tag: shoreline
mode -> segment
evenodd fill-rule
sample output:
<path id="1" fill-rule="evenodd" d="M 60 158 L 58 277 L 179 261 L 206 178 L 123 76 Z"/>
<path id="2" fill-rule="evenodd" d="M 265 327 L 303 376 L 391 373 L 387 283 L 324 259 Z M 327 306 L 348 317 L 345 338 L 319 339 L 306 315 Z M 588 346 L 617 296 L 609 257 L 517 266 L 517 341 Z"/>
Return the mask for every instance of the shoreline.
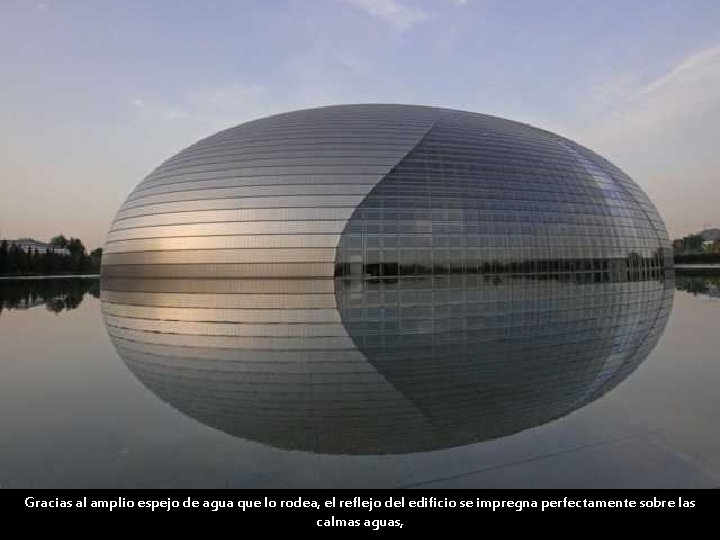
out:
<path id="1" fill-rule="evenodd" d="M 78 279 L 96 279 L 100 278 L 100 273 L 95 274 L 63 274 L 41 275 L 27 275 L 5 276 L 0 276 L 0 280 L 6 281 L 19 280 L 44 280 L 69 278 Z M 720 264 L 681 264 L 674 266 L 674 271 L 682 273 L 696 273 L 701 272 L 720 273 Z"/>
<path id="2" fill-rule="evenodd" d="M 54 274 L 50 275 L 28 275 L 6 276 L 0 276 L 0 280 L 4 280 L 8 281 L 13 280 L 33 280 L 56 279 L 71 278 L 92 279 L 99 278 L 101 274 Z"/>
<path id="3" fill-rule="evenodd" d="M 676 273 L 687 274 L 693 273 L 696 274 L 701 274 L 705 273 L 714 274 L 720 274 L 720 264 L 683 264 L 679 265 L 675 265 L 674 268 Z"/>

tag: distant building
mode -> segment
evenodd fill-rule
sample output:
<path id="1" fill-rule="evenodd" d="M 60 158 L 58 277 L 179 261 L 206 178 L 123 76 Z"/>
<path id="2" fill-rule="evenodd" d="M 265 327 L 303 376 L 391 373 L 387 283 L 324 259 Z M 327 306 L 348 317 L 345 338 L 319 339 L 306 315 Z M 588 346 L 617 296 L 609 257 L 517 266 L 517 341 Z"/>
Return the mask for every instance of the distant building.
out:
<path id="1" fill-rule="evenodd" d="M 720 240 L 704 240 L 702 243 L 702 248 L 704 253 L 720 253 Z"/>
<path id="2" fill-rule="evenodd" d="M 716 228 L 709 228 L 705 229 L 699 233 L 702 237 L 704 241 L 709 241 L 711 245 L 714 241 L 720 241 L 720 229 Z"/>
<path id="3" fill-rule="evenodd" d="M 48 243 L 41 242 L 30 238 L 22 238 L 14 240 L 7 240 L 8 248 L 14 245 L 23 251 L 27 253 L 34 251 L 41 254 L 47 251 L 59 255 L 70 256 L 70 251 L 66 248 L 62 248 L 54 246 Z"/>

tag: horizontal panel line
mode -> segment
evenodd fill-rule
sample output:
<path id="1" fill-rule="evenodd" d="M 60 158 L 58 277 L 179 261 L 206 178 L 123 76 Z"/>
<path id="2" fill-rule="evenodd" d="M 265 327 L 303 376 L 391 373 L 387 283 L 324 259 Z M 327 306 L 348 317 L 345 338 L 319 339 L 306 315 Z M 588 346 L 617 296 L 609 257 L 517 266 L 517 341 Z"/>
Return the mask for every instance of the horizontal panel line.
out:
<path id="1" fill-rule="evenodd" d="M 203 174 L 208 173 L 214 173 L 230 171 L 237 171 L 231 175 L 224 177 L 210 177 L 206 179 L 241 178 L 254 178 L 294 176 L 306 175 L 309 176 L 340 176 L 344 177 L 367 176 L 373 176 L 378 173 L 357 172 L 349 171 L 341 173 L 331 173 L 320 171 L 316 171 L 304 173 L 269 173 L 239 174 L 243 169 L 228 168 L 202 172 L 191 172 L 169 175 L 162 175 L 155 178 L 152 173 L 145 178 L 138 186 L 149 185 L 158 185 L 153 182 L 161 180 L 179 177 L 179 176 Z M 191 181 L 198 181 L 204 179 L 195 177 Z"/>
<path id="2" fill-rule="evenodd" d="M 296 265 L 303 266 L 308 264 L 308 262 L 285 262 L 281 263 L 269 261 L 264 261 L 260 262 L 247 262 L 199 263 L 160 263 L 156 262 L 140 264 L 118 263 L 109 263 L 108 266 L 118 267 L 125 266 L 129 267 L 146 266 L 165 266 L 170 264 L 180 266 L 206 266 L 210 265 L 215 266 L 252 266 L 271 265 L 275 266 L 280 265 Z M 320 276 L 298 276 L 296 277 L 282 277 L 282 279 L 296 279 L 300 280 L 315 279 L 322 280 L 333 279 L 333 276 L 328 277 Z M 309 261 L 313 263 L 323 266 L 334 263 L 330 262 L 325 262 Z M 247 278 L 262 280 L 262 276 L 255 278 Z M 214 278 L 217 279 L 230 279 L 228 278 Z M 270 249 L 278 249 L 276 248 L 267 248 Z M 311 249 L 318 249 L 316 248 L 308 248 Z"/>
<path id="3" fill-rule="evenodd" d="M 344 145 L 337 145 L 338 153 L 331 152 L 329 147 L 324 145 L 320 147 L 311 144 L 306 151 L 301 150 L 291 151 L 285 146 L 280 146 L 281 150 L 277 151 L 268 150 L 263 152 L 241 152 L 242 148 L 234 147 L 230 151 L 216 154 L 212 153 L 190 152 L 186 155 L 179 154 L 173 159 L 166 162 L 158 168 L 173 165 L 180 165 L 181 161 L 191 162 L 195 160 L 214 159 L 225 157 L 236 158 L 227 160 L 227 163 L 257 160 L 326 158 L 351 159 L 360 158 L 364 159 L 379 158 L 395 158 L 408 146 L 396 145 L 397 150 L 391 150 L 385 145 L 376 145 L 374 149 L 364 152 L 358 150 L 352 151 Z M 216 161 L 220 163 L 225 161 Z"/>
<path id="4" fill-rule="evenodd" d="M 120 218 L 116 218 L 113 223 L 140 218 L 149 215 L 155 215 L 159 216 L 175 214 L 204 213 L 211 217 L 218 212 L 244 212 L 251 213 L 257 210 L 262 211 L 291 211 L 295 213 L 301 213 L 301 211 L 314 212 L 321 212 L 327 208 L 335 210 L 341 209 L 350 210 L 354 210 L 356 206 L 333 206 L 331 207 L 314 207 L 268 208 L 245 208 L 231 209 L 209 210 L 181 210 L 134 216 Z M 289 218 L 285 217 L 269 220 L 267 216 L 262 218 L 209 221 L 206 223 L 224 223 L 265 221 L 270 222 L 283 221 L 336 221 L 341 220 L 336 217 L 324 218 L 320 217 L 314 218 L 307 218 L 297 217 Z M 198 223 L 198 220 L 186 222 L 176 224 L 190 225 Z M 159 226 L 175 225 L 176 223 L 170 224 L 160 224 Z M 143 226 L 157 226 L 155 225 L 140 225 Z"/>
<path id="5" fill-rule="evenodd" d="M 288 183 L 307 183 L 308 180 L 318 179 L 319 183 L 323 183 L 325 177 L 341 178 L 347 179 L 348 183 L 356 182 L 360 183 L 360 180 L 368 180 L 377 176 L 375 173 L 356 173 L 350 172 L 341 174 L 333 173 L 319 173 L 305 173 L 291 174 L 287 173 L 279 174 L 254 174 L 250 175 L 232 174 L 226 176 L 194 177 L 187 180 L 172 180 L 173 177 L 160 178 L 154 179 L 149 176 L 140 183 L 136 189 L 141 189 L 176 184 L 180 185 L 192 182 L 199 182 L 231 180 L 248 179 L 259 182 L 264 179 L 267 180 L 292 177 L 308 177 L 304 180 L 294 180 Z M 246 184 L 249 185 L 277 185 L 264 183 L 262 184 Z M 190 175 L 195 173 L 187 173 Z"/>
<path id="6" fill-rule="evenodd" d="M 194 208 L 196 209 L 180 210 L 171 210 L 164 212 L 151 212 L 134 214 L 119 219 L 127 219 L 135 217 L 159 215 L 172 214 L 176 213 L 206 211 L 201 208 Z M 282 210 L 286 209 L 290 210 L 305 209 L 309 207 L 264 207 L 251 207 L 229 208 L 220 208 L 214 210 Z M 346 205 L 325 205 L 321 207 L 313 207 L 314 210 L 345 208 L 343 209 L 354 210 L 357 206 L 350 206 Z M 135 208 L 131 208 L 127 210 L 128 212 L 140 208 L 144 208 L 144 206 L 140 206 Z M 119 214 L 125 210 L 118 211 Z M 285 221 L 281 219 L 276 221 Z M 173 204 L 171 203 L 163 203 L 166 204 Z"/>
<path id="7" fill-rule="evenodd" d="M 193 311 L 201 309 L 204 310 L 237 312 L 238 310 L 254 312 L 264 312 L 268 311 L 275 312 L 291 313 L 297 311 L 314 311 L 339 312 L 337 308 L 332 307 L 292 307 L 284 308 L 262 307 L 243 308 L 239 307 L 215 307 L 209 304 L 203 307 L 191 306 L 193 307 L 181 306 L 171 306 L 144 304 L 129 302 L 124 302 L 106 300 L 102 302 L 109 307 L 114 306 L 140 308 L 144 308 L 154 310 L 160 309 L 181 310 Z M 134 317 L 108 312 L 108 314 L 117 317 L 148 319 L 148 320 L 185 321 L 190 321 L 187 319 L 161 319 L 146 317 Z M 195 322 L 213 322 L 220 321 L 215 319 L 205 320 L 193 320 Z M 263 320 L 262 324 L 272 324 Z M 106 313 L 104 305 L 101 312 Z M 283 321 L 276 324 L 286 324 Z M 325 324 L 325 322 L 319 322 L 316 324 Z M 232 323 L 232 320 L 227 321 Z"/>
<path id="8" fill-rule="evenodd" d="M 125 231 L 142 228 L 168 227 L 183 226 L 200 226 L 212 224 L 250 223 L 258 223 L 258 221 L 252 220 L 237 220 L 233 221 L 204 221 L 200 222 L 196 221 L 180 222 L 168 224 L 155 224 L 139 225 L 131 227 L 111 227 L 109 234 L 116 231 Z M 271 220 L 262 219 L 262 222 L 276 223 L 299 222 L 307 223 L 328 222 L 337 222 L 341 224 L 347 223 L 345 220 L 329 219 L 308 219 L 304 220 L 296 219 L 289 220 L 285 219 Z M 301 234 L 333 234 L 331 233 L 298 233 Z M 289 234 L 287 233 L 263 233 L 266 234 Z M 211 235 L 191 235 L 194 236 L 213 236 Z M 133 239 L 142 237 L 132 237 Z M 134 218 L 125 218 L 125 220 L 130 219 Z"/>
<path id="9" fill-rule="evenodd" d="M 334 249 L 332 248 L 320 248 L 316 246 L 298 246 L 300 247 L 285 248 L 263 247 L 241 248 L 202 248 L 192 249 L 195 251 L 205 251 L 209 250 L 218 251 L 224 251 L 228 252 L 241 251 L 249 249 L 255 250 L 256 249 L 261 250 L 278 249 L 282 250 L 289 249 L 295 250 L 316 249 Z M 143 250 L 143 252 L 175 253 L 176 252 L 180 253 L 188 250 L 164 250 L 161 249 L 157 250 Z M 447 248 L 450 249 L 466 249 L 462 247 L 457 248 Z M 420 249 L 412 247 L 408 249 Z M 300 237 L 305 235 L 296 235 Z M 121 241 L 127 241 L 126 239 Z"/>
<path id="10" fill-rule="evenodd" d="M 292 169 L 299 167 L 316 167 L 320 169 L 331 167 L 391 167 L 393 163 L 387 162 L 381 162 L 379 161 L 375 163 L 288 163 L 260 165 L 253 165 L 233 167 L 239 169 L 261 169 L 284 168 Z M 170 172 L 176 173 L 185 169 L 192 169 L 196 167 L 211 167 L 214 165 L 229 165 L 243 162 L 217 162 L 219 163 L 200 164 L 174 168 Z M 224 169 L 209 168 L 207 172 L 215 172 Z M 188 173 L 199 172 L 197 171 L 188 170 Z M 507 163 L 498 159 L 498 163 Z M 533 164 L 529 163 L 525 165 L 529 167 Z M 163 171 L 158 171 L 157 174 L 162 174 Z M 479 157 L 478 162 L 483 162 Z M 396 164 L 398 160 L 394 160 Z M 437 163 L 442 165 L 442 162 Z"/>
<path id="11" fill-rule="evenodd" d="M 158 176 L 158 179 L 165 179 L 191 175 L 198 180 L 197 175 L 224 173 L 232 173 L 232 177 L 249 178 L 258 176 L 262 177 L 269 176 L 285 176 L 293 174 L 298 175 L 302 174 L 318 176 L 344 176 L 377 175 L 384 174 L 392 168 L 392 165 L 373 166 L 377 170 L 367 171 L 362 171 L 350 169 L 346 169 L 340 164 L 328 165 L 325 167 L 334 167 L 343 170 L 329 172 L 317 169 L 310 165 L 294 165 L 276 166 L 273 168 L 282 169 L 288 169 L 284 172 L 273 173 L 264 171 L 256 172 L 247 172 L 243 169 L 252 169 L 263 168 L 270 169 L 274 167 L 256 167 L 212 169 L 204 171 L 190 171 L 173 174 L 166 174 Z M 142 182 L 150 182 L 156 179 L 152 172 Z M 351 167 L 373 167 L 370 165 L 354 165 Z M 308 169 L 305 173 L 299 171 Z"/>
<path id="12" fill-rule="evenodd" d="M 143 317 L 120 315 L 114 313 L 110 313 L 103 310 L 103 314 L 114 319 L 121 319 L 147 321 L 165 323 L 171 323 L 176 322 L 185 324 L 189 326 L 196 323 L 200 324 L 211 325 L 217 324 L 243 326 L 309 326 L 322 326 L 331 325 L 338 326 L 342 325 L 341 319 L 320 321 L 254 321 L 250 322 L 236 321 L 230 319 L 226 320 L 210 319 L 206 320 L 196 319 L 174 319 Z M 130 326 L 122 326 L 115 324 L 114 326 L 128 329 L 146 331 Z M 294 336 L 279 336 L 282 337 L 296 337 Z M 422 321 L 427 319 L 418 319 Z"/>
<path id="13" fill-rule="evenodd" d="M 196 188 L 154 193 L 156 194 L 169 193 L 181 193 L 209 189 L 228 189 L 262 187 L 289 186 L 322 186 L 326 185 L 331 186 L 350 186 L 359 185 L 364 186 L 377 184 L 379 180 L 374 178 L 374 180 L 346 182 L 293 182 L 278 184 L 242 184 L 227 186 L 218 186 L 212 187 L 200 186 Z M 175 186 L 193 182 L 206 182 L 219 181 L 216 179 L 209 179 L 205 180 L 192 180 L 185 182 L 176 182 L 147 187 L 144 189 L 140 189 L 141 183 L 130 195 L 127 200 L 131 200 L 136 199 L 140 196 L 144 196 L 146 192 L 159 187 L 168 186 Z M 232 178 L 227 179 L 232 181 Z"/>
<path id="14" fill-rule="evenodd" d="M 282 232 L 278 233 L 246 234 L 232 234 L 186 235 L 172 236 L 150 237 L 143 237 L 135 236 L 113 240 L 107 240 L 106 244 L 139 240 L 160 240 L 182 238 L 215 238 L 219 237 L 226 238 L 257 237 L 263 237 L 267 236 L 271 237 L 284 236 L 304 237 L 307 236 L 341 236 L 342 230 L 335 232 L 306 232 L 295 234 Z M 228 249 L 239 249 L 237 248 L 225 248 Z M 426 235 L 426 233 L 421 233 L 420 235 Z M 405 233 L 409 235 L 414 233 Z"/>
<path id="15" fill-rule="evenodd" d="M 183 199 L 164 201 L 153 201 L 141 204 L 136 204 L 127 206 L 125 204 L 121 207 L 123 211 L 148 206 L 155 204 L 166 204 L 215 201 L 228 201 L 241 200 L 282 198 L 303 197 L 315 197 L 321 200 L 327 197 L 349 197 L 356 196 L 361 199 L 364 193 L 331 193 L 323 194 L 301 193 L 299 194 L 271 194 L 249 195 L 240 195 L 229 197 L 214 197 L 191 199 Z"/>

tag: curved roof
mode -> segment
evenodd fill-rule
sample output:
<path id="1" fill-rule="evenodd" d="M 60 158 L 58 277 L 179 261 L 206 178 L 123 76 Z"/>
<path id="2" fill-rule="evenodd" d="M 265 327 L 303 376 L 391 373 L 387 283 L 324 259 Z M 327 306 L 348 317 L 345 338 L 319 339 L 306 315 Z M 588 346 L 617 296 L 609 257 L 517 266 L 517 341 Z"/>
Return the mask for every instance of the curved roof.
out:
<path id="1" fill-rule="evenodd" d="M 667 233 L 652 203 L 628 176 L 601 157 L 571 141 L 532 126 L 487 115 L 422 106 L 370 104 L 332 106 L 286 113 L 241 124 L 199 141 L 163 163 L 137 186 L 120 208 L 108 234 L 103 261 L 103 275 L 158 277 L 326 277 L 338 274 L 341 266 L 357 258 L 340 239 L 353 233 L 347 228 L 351 218 L 361 221 L 379 207 L 407 215 L 403 226 L 414 239 L 428 231 L 414 226 L 428 215 L 431 222 L 492 221 L 504 235 L 520 236 L 513 223 L 528 223 L 536 237 L 556 237 L 560 231 L 539 222 L 539 216 L 555 214 L 554 221 L 568 223 L 571 247 L 592 243 L 587 226 L 597 226 L 611 248 L 613 237 L 640 238 L 636 245 L 623 245 L 613 257 L 625 257 L 627 252 L 666 247 Z M 472 247 L 496 247 L 477 239 Z M 411 239 L 406 247 L 424 247 Z"/>

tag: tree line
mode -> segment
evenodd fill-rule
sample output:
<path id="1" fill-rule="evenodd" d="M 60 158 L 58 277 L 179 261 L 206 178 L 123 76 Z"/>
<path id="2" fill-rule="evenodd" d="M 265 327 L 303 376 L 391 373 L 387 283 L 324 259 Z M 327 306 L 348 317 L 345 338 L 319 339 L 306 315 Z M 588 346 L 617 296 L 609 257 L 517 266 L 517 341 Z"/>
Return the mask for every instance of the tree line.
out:
<path id="1" fill-rule="evenodd" d="M 41 275 L 75 273 L 80 274 L 99 273 L 102 256 L 102 248 L 97 248 L 88 253 L 86 248 L 79 238 L 66 238 L 63 234 L 53 238 L 49 243 L 55 248 L 67 249 L 69 254 L 56 253 L 51 250 L 33 250 L 25 251 L 15 244 L 11 245 L 5 240 L 0 241 L 0 275 Z"/>

